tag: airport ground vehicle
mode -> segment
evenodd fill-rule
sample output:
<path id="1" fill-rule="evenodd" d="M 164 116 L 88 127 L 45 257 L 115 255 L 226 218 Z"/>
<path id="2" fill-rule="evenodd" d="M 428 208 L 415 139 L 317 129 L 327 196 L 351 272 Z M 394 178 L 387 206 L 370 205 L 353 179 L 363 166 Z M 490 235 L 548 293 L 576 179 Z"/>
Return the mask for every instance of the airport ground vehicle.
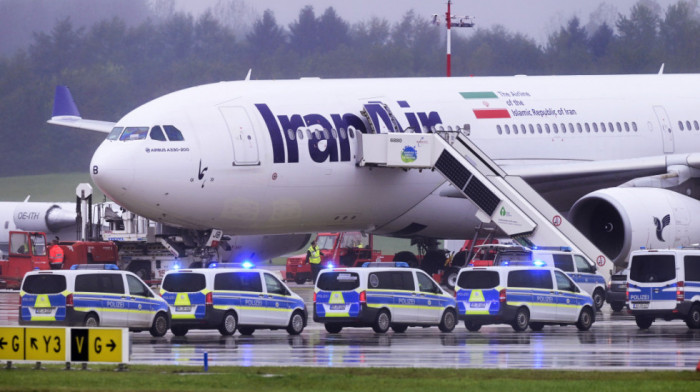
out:
<path id="1" fill-rule="evenodd" d="M 596 265 L 588 262 L 582 255 L 571 252 L 570 248 L 560 247 L 535 248 L 531 249 L 516 245 L 488 245 L 481 248 L 483 249 L 498 250 L 492 262 L 482 261 L 475 263 L 484 266 L 492 265 L 497 266 L 540 266 L 555 267 L 561 269 L 582 289 L 591 295 L 597 311 L 605 304 L 607 285 L 604 278 L 596 273 Z"/>
<path id="2" fill-rule="evenodd" d="M 510 324 L 516 332 L 524 331 L 528 326 L 534 331 L 540 331 L 546 325 L 560 325 L 575 324 L 579 330 L 588 330 L 595 321 L 594 305 L 590 296 L 586 293 L 560 269 L 548 267 L 504 267 L 469 267 L 461 270 L 457 281 L 456 292 L 459 319 L 464 320 L 466 328 L 470 331 L 478 331 L 482 325 L 502 323 Z"/>
<path id="3" fill-rule="evenodd" d="M 314 321 L 324 323 L 326 330 L 331 333 L 338 333 L 345 327 L 372 327 L 375 332 L 384 333 L 391 327 L 394 332 L 401 333 L 411 326 L 438 326 L 442 332 L 450 332 L 454 329 L 456 321 L 456 310 L 454 298 L 443 291 L 441 287 L 423 271 L 415 268 L 386 267 L 376 266 L 384 263 L 374 263 L 374 266 L 357 268 L 339 268 L 321 271 L 314 289 Z"/>
<path id="4" fill-rule="evenodd" d="M 613 311 L 617 312 L 622 310 L 626 306 L 627 284 L 627 278 L 630 270 L 626 269 L 616 273 L 611 276 L 611 280 L 608 284 L 608 289 L 606 293 L 606 301 L 611 307 Z"/>
<path id="5" fill-rule="evenodd" d="M 380 250 L 374 249 L 373 236 L 357 232 L 320 232 L 316 238 L 317 245 L 323 254 L 321 260 L 321 264 L 324 268 L 333 267 L 352 267 L 361 266 L 364 262 L 389 261 L 395 259 L 390 255 L 383 255 Z M 303 284 L 308 280 L 312 279 L 311 267 L 306 258 L 306 249 L 305 253 L 289 257 L 286 262 L 285 280 Z"/>
<path id="6" fill-rule="evenodd" d="M 59 325 L 97 327 L 124 327 L 134 331 L 148 330 L 155 337 L 163 336 L 168 330 L 170 323 L 170 314 L 167 303 L 148 288 L 144 282 L 131 272 L 117 270 L 116 265 L 105 265 L 108 269 L 82 269 L 33 271 L 26 274 L 22 282 L 20 294 L 20 308 L 19 321 L 20 325 Z M 97 265 L 87 265 L 83 267 L 94 268 Z"/>
<path id="7" fill-rule="evenodd" d="M 171 329 L 174 335 L 183 336 L 191 329 L 218 329 L 222 335 L 233 335 L 237 329 L 243 335 L 250 335 L 257 329 L 278 329 L 285 328 L 289 334 L 296 335 L 302 332 L 307 322 L 307 310 L 302 299 L 268 271 L 242 268 L 197 268 L 166 272 L 164 276 L 160 293 L 168 304 L 172 314 L 172 324 Z"/>
<path id="8" fill-rule="evenodd" d="M 25 274 L 30 271 L 37 270 L 46 270 L 50 269 L 48 257 L 49 246 L 45 234 L 41 232 L 9 231 L 9 251 L 7 260 L 0 260 L 0 278 L 4 281 L 7 288 L 18 289 Z M 109 241 L 71 241 L 69 242 L 60 242 L 59 246 L 63 249 L 64 259 L 62 269 L 68 269 L 74 265 L 94 263 L 116 263 L 118 258 L 116 245 Z"/>
<path id="9" fill-rule="evenodd" d="M 630 312 L 634 317 L 639 328 L 648 329 L 657 317 L 665 320 L 682 319 L 690 329 L 700 329 L 700 248 L 686 248 L 682 249 L 650 250 L 638 250 L 631 253 L 627 286 L 627 305 Z"/>

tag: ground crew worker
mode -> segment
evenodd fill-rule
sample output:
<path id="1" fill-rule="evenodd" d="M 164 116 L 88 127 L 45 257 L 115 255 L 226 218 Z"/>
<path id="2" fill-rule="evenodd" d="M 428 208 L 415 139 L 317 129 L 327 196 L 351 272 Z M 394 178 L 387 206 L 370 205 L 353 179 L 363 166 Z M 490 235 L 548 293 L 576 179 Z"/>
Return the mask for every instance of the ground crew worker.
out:
<path id="1" fill-rule="evenodd" d="M 59 239 L 60 238 L 56 237 L 52 241 L 52 245 L 49 250 L 49 260 L 51 269 L 61 269 L 63 265 L 64 257 L 63 249 L 58 245 Z"/>
<path id="2" fill-rule="evenodd" d="M 310 263 L 313 280 L 314 284 L 321 269 L 321 257 L 324 254 L 321 252 L 316 244 L 316 240 L 313 240 L 310 246 L 307 250 L 306 260 Z"/>

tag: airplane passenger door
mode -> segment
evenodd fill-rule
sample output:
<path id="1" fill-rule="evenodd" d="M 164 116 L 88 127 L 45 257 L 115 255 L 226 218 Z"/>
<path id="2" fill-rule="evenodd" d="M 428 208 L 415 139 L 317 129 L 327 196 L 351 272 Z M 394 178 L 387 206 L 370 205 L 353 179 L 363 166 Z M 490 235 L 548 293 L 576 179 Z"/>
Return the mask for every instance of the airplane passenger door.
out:
<path id="1" fill-rule="evenodd" d="M 654 110 L 660 125 L 661 132 L 663 141 L 664 153 L 674 153 L 674 139 L 671 124 L 666 111 L 663 106 L 654 106 Z"/>
<path id="2" fill-rule="evenodd" d="M 260 164 L 258 147 L 256 138 L 250 118 L 244 108 L 240 107 L 220 107 L 219 109 L 223 116 L 228 128 L 233 150 L 233 160 L 232 165 L 237 166 L 256 165 Z"/>

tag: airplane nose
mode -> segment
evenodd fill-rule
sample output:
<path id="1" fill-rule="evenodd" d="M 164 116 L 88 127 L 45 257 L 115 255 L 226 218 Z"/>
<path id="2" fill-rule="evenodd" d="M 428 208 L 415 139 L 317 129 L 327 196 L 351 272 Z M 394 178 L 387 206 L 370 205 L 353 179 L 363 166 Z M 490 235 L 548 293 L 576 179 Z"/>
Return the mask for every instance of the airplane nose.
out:
<path id="1" fill-rule="evenodd" d="M 93 156 L 90 167 L 91 178 L 94 184 L 106 195 L 111 199 L 118 202 L 121 197 L 129 191 L 134 179 L 134 169 L 130 158 L 131 154 L 125 154 L 126 151 L 117 151 L 111 146 L 114 142 L 105 141 L 96 151 Z"/>

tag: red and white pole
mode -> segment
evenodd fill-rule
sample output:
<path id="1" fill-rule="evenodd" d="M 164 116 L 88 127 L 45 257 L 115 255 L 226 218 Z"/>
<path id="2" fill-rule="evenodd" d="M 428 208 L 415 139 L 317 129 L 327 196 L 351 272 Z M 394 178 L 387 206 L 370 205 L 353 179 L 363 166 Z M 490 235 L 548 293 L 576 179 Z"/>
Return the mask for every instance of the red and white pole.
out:
<path id="1" fill-rule="evenodd" d="M 447 38 L 446 40 L 447 44 L 446 67 L 446 73 L 447 77 L 451 77 L 451 0 L 448 0 L 447 7 L 446 19 L 447 31 Z"/>

